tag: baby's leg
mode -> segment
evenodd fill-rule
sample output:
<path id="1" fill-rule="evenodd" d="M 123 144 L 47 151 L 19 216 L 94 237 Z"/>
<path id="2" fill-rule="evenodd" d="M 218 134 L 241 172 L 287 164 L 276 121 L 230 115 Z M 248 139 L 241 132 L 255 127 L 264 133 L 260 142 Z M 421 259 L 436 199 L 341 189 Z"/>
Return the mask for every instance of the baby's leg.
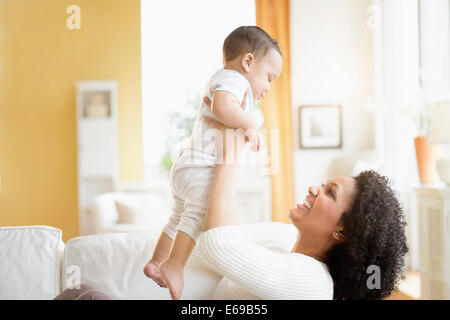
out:
<path id="1" fill-rule="evenodd" d="M 181 217 L 170 253 L 169 258 L 160 265 L 160 271 L 163 278 L 167 284 L 171 293 L 172 299 L 180 299 L 183 288 L 183 273 L 184 267 L 202 231 L 204 218 L 206 212 L 210 185 L 214 175 L 214 168 L 208 168 L 202 167 L 197 169 L 191 169 L 186 177 L 187 182 L 183 191 L 185 202 L 185 210 Z"/>
<path id="2" fill-rule="evenodd" d="M 172 245 L 168 259 L 160 264 L 160 272 L 163 279 L 169 288 L 170 294 L 173 300 L 176 300 L 180 298 L 182 293 L 184 284 L 183 273 L 185 265 L 195 246 L 196 242 L 187 234 L 181 231 L 177 231 L 174 239 Z"/>
<path id="3" fill-rule="evenodd" d="M 147 263 L 144 268 L 144 274 L 148 277 L 152 279 L 160 286 L 166 288 L 167 284 L 161 276 L 160 271 L 160 264 L 168 258 L 170 250 L 172 244 L 172 240 L 165 232 L 161 232 L 152 257 Z"/>
<path id="4" fill-rule="evenodd" d="M 159 268 L 160 268 L 160 264 L 168 258 L 171 246 L 172 246 L 172 240 L 175 236 L 176 229 L 178 225 L 181 218 L 182 211 L 184 210 L 184 201 L 177 197 L 174 193 L 173 198 L 174 202 L 173 204 L 172 213 L 167 224 L 164 226 L 163 231 L 160 235 L 156 245 L 151 259 L 147 263 L 144 268 L 144 274 L 148 277 L 152 279 L 160 286 L 166 288 L 167 284 L 161 276 Z"/>

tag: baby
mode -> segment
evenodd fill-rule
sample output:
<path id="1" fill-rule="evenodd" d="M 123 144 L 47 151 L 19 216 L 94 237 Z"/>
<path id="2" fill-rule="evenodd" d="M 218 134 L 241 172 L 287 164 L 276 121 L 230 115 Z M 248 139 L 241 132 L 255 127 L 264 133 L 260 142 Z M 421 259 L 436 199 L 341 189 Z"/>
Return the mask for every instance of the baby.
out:
<path id="1" fill-rule="evenodd" d="M 152 257 L 144 268 L 144 273 L 162 287 L 168 287 L 172 299 L 180 299 L 183 288 L 183 273 L 184 267 L 201 233 L 208 200 L 208 194 L 218 160 L 218 153 L 214 142 L 207 134 L 208 126 L 201 120 L 204 116 L 218 121 L 231 128 L 243 129 L 253 151 L 258 152 L 262 144 L 262 137 L 257 131 L 257 125 L 255 117 L 252 113 L 254 109 L 254 101 L 262 98 L 282 71 L 282 56 L 277 41 L 273 39 L 261 28 L 254 26 L 242 26 L 230 33 L 223 43 L 223 67 L 210 78 L 205 88 L 205 95 L 211 100 L 211 109 L 203 102 L 199 111 L 188 146 L 182 149 L 172 167 L 170 174 L 170 183 L 174 201 L 172 212 L 168 222 L 164 227 L 159 237 Z"/>

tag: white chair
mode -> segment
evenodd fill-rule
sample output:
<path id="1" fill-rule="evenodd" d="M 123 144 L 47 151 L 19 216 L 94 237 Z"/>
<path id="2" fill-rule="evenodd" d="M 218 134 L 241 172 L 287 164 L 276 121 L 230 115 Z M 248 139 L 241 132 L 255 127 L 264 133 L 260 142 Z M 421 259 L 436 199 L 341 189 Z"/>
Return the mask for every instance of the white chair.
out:
<path id="1" fill-rule="evenodd" d="M 169 218 L 171 203 L 166 194 L 162 192 L 112 192 L 99 195 L 93 198 L 90 210 L 88 211 L 84 220 L 85 225 L 81 230 L 86 230 L 84 234 L 90 234 L 140 231 L 158 229 L 162 228 Z"/>

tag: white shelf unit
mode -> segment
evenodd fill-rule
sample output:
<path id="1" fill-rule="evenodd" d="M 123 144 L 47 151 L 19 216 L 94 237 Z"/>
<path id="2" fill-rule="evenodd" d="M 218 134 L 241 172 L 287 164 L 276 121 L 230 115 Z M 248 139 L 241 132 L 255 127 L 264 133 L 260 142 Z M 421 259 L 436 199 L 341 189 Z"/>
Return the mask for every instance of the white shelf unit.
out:
<path id="1" fill-rule="evenodd" d="M 415 189 L 418 201 L 419 217 L 420 266 L 421 280 L 421 298 L 427 300 L 450 299 L 450 187 L 421 187 Z"/>
<path id="2" fill-rule="evenodd" d="M 89 212 L 92 199 L 96 195 L 117 190 L 119 180 L 118 123 L 118 80 L 105 80 L 103 81 L 77 81 L 76 86 L 76 108 L 77 130 L 78 194 L 79 218 L 80 234 L 89 234 L 90 217 Z"/>

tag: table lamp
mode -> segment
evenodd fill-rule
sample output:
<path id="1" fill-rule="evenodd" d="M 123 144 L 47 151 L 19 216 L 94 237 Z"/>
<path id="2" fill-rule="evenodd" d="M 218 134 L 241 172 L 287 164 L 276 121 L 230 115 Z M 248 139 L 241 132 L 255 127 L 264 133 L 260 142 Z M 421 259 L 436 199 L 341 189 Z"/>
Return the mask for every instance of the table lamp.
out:
<path id="1" fill-rule="evenodd" d="M 450 100 L 442 102 L 436 104 L 431 124 L 431 129 L 429 138 L 429 142 L 432 143 L 446 144 L 450 145 Z M 450 186 L 450 157 L 447 151 L 443 156 L 437 159 L 436 165 L 436 169 L 441 180 Z"/>

